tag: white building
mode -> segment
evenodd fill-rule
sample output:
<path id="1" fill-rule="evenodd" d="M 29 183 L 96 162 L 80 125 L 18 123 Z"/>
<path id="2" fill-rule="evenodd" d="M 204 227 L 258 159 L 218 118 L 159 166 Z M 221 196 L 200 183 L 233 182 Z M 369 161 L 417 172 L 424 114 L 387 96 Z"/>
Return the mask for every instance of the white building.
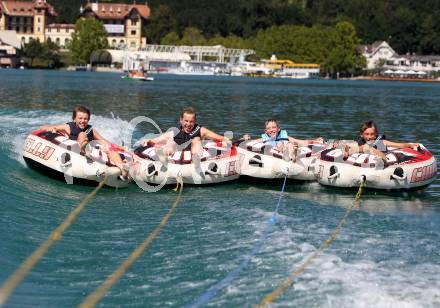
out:
<path id="1" fill-rule="evenodd" d="M 428 75 L 432 72 L 440 72 L 440 56 L 437 55 L 427 56 L 410 55 L 400 56 L 396 56 L 391 58 L 386 61 L 384 68 L 394 70 L 409 71 L 407 70 L 420 71 L 427 73 Z"/>
<path id="2" fill-rule="evenodd" d="M 360 48 L 363 55 L 367 61 L 367 69 L 374 69 L 379 67 L 381 61 L 385 62 L 398 55 L 391 47 L 387 42 L 383 41 L 377 41 L 372 44 L 368 45 L 361 45 Z"/>

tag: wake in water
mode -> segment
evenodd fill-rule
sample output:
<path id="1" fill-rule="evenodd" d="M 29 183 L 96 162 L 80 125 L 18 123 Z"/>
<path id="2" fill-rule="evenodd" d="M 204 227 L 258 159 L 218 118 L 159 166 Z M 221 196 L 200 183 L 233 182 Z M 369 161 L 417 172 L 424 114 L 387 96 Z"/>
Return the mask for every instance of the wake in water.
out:
<path id="1" fill-rule="evenodd" d="M 24 111 L 4 110 L 0 112 L 0 147 L 4 148 L 10 158 L 18 161 L 24 165 L 24 161 L 22 157 L 22 151 L 24 142 L 28 134 L 36 130 L 41 126 L 47 124 L 61 124 L 70 121 L 72 115 L 71 112 L 60 112 L 40 110 L 38 111 Z M 122 144 L 124 139 L 124 134 L 130 123 L 110 114 L 108 117 L 92 115 L 91 120 L 91 124 L 108 140 L 117 144 Z"/>

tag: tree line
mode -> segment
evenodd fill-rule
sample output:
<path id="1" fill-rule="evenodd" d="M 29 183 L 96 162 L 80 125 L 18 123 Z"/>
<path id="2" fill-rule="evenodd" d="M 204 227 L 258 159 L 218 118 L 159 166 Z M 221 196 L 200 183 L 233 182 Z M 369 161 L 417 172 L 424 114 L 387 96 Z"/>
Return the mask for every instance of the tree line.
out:
<path id="1" fill-rule="evenodd" d="M 205 39 L 233 36 L 245 39 L 255 37 L 260 31 L 276 26 L 296 26 L 313 27 L 318 26 L 333 27 L 340 22 L 350 22 L 355 28 L 362 44 L 367 44 L 379 40 L 386 40 L 398 53 L 403 54 L 408 52 L 422 54 L 440 54 L 440 1 L 436 0 L 415 1 L 411 0 L 224 0 L 220 1 L 204 0 L 149 0 L 147 4 L 151 7 L 152 14 L 145 30 L 150 43 L 160 43 L 165 36 L 172 32 L 176 33 L 179 37 L 183 37 L 187 28 L 198 28 Z M 87 2 L 79 0 L 49 0 L 58 13 L 57 22 L 74 23 L 79 16 L 79 7 Z M 133 0 L 106 0 L 110 3 L 133 3 Z"/>
<path id="2" fill-rule="evenodd" d="M 361 44 L 370 43 L 379 40 L 387 40 L 398 53 L 415 52 L 422 54 L 440 53 L 440 19 L 434 16 L 440 12 L 440 0 L 426 0 L 422 3 L 406 0 L 242 0 L 224 0 L 220 1 L 202 0 L 150 0 L 148 4 L 152 13 L 143 30 L 150 43 L 174 45 L 221 45 L 231 48 L 248 48 L 256 50 L 256 58 L 267 58 L 274 54 L 281 59 L 290 59 L 296 62 L 317 63 L 330 74 L 350 75 L 359 73 L 365 65 L 365 59 L 361 56 L 357 47 Z M 98 47 L 91 44 L 90 33 L 102 32 L 98 35 L 103 36 L 101 23 L 76 35 L 71 44 L 72 58 L 76 64 L 87 62 L 91 52 Z M 71 23 L 77 22 L 76 28 L 84 26 L 79 24 L 79 8 L 85 1 L 50 0 L 59 14 L 56 22 Z M 105 2 L 124 2 L 124 0 L 110 1 Z"/>

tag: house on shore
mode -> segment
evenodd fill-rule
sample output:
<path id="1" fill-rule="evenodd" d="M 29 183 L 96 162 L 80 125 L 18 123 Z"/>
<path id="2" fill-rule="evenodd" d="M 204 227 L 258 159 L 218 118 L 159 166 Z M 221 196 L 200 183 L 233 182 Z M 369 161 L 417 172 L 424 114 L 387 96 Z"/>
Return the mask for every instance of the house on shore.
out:
<path id="1" fill-rule="evenodd" d="M 398 55 L 391 47 L 387 42 L 383 41 L 377 41 L 372 44 L 365 45 L 361 45 L 359 48 L 363 55 L 367 61 L 367 65 L 366 69 L 371 70 L 380 67 L 381 64 L 385 64 L 385 62 Z"/>
<path id="2" fill-rule="evenodd" d="M 137 4 L 135 0 L 133 4 L 88 2 L 85 6 L 80 8 L 81 17 L 91 18 L 95 18 L 103 22 L 105 28 L 108 34 L 108 42 L 110 47 L 114 49 L 120 49 L 139 50 L 145 48 L 147 45 L 147 38 L 142 36 L 142 30 L 143 26 L 150 17 L 150 9 L 147 3 L 143 4 Z"/>
<path id="3" fill-rule="evenodd" d="M 418 55 L 412 54 L 400 55 L 394 51 L 388 43 L 384 41 L 379 41 L 369 45 L 361 45 L 360 49 L 367 61 L 367 70 L 371 70 L 376 69 L 380 70 L 380 74 L 387 76 L 403 78 L 424 78 L 429 77 L 440 72 L 440 55 Z"/>
<path id="4" fill-rule="evenodd" d="M 15 31 L 20 40 L 23 45 L 34 39 L 44 42 L 50 40 L 62 49 L 67 47 L 74 32 L 75 24 L 62 24 L 54 23 L 55 19 L 58 15 L 54 7 L 45 0 L 24 0 L 20 1 L 10 0 L 0 0 L 0 31 L 4 30 Z M 84 7 L 80 7 L 80 13 L 82 17 L 88 17 L 95 18 L 103 22 L 104 26 L 108 33 L 108 39 L 109 45 L 113 48 L 117 48 L 135 50 L 139 50 L 146 47 L 147 42 L 147 38 L 142 35 L 142 28 L 146 21 L 150 16 L 150 9 L 147 4 L 137 4 L 134 0 L 132 4 L 87 2 Z"/>

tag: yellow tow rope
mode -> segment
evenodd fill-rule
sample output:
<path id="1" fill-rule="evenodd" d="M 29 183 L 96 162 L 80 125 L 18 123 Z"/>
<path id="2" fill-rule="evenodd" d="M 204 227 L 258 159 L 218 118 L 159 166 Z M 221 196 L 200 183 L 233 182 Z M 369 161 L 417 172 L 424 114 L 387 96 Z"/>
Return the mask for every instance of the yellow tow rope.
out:
<path id="1" fill-rule="evenodd" d="M 358 203 L 360 199 L 362 194 L 365 180 L 363 176 L 357 193 L 354 200 L 347 210 L 345 214 L 333 232 L 320 246 L 315 252 L 308 257 L 300 267 L 296 270 L 283 282 L 274 290 L 269 294 L 263 298 L 263 300 L 256 307 L 264 307 L 275 300 L 279 295 L 283 293 L 285 289 L 292 285 L 295 281 L 293 280 L 304 271 L 322 251 L 330 245 L 336 238 L 339 234 L 348 217 L 352 211 Z"/>
<path id="2" fill-rule="evenodd" d="M 57 241 L 61 239 L 63 232 L 67 230 L 73 223 L 79 214 L 92 199 L 103 186 L 107 178 L 107 175 L 104 178 L 92 192 L 84 198 L 84 199 L 75 209 L 71 211 L 65 219 L 50 235 L 19 267 L 3 284 L 0 290 L 0 307 L 4 305 L 17 286 L 24 278 L 27 274 L 35 265 L 47 252 L 50 247 Z"/>
<path id="3" fill-rule="evenodd" d="M 108 291 L 124 274 L 131 266 L 141 255 L 159 234 L 161 230 L 166 224 L 172 215 L 180 201 L 183 188 L 183 183 L 181 177 L 178 178 L 177 187 L 173 190 L 177 191 L 180 183 L 180 188 L 179 193 L 175 200 L 173 204 L 167 213 L 162 219 L 159 224 L 149 235 L 132 253 L 108 278 L 79 305 L 80 308 L 85 308 L 94 307 L 105 295 Z"/>

